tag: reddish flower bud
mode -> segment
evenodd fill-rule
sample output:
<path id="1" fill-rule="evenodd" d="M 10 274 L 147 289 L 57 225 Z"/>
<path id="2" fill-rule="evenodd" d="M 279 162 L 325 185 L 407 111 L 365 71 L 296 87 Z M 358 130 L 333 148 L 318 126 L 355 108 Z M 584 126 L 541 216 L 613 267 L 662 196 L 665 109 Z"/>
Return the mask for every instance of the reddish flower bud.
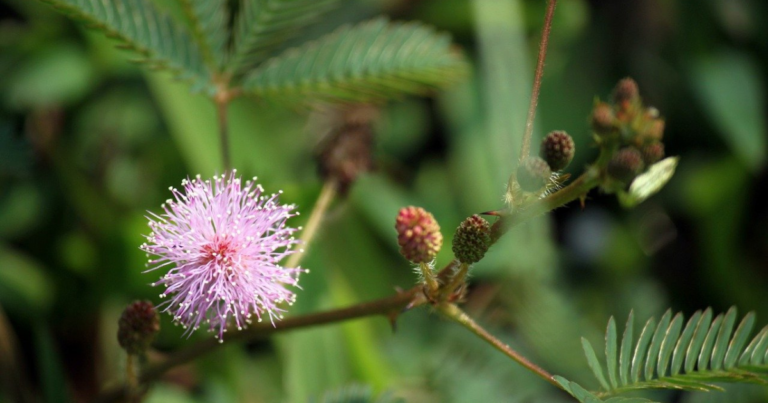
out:
<path id="1" fill-rule="evenodd" d="M 591 125 L 593 130 L 598 134 L 607 134 L 611 132 L 615 129 L 615 115 L 610 105 L 601 102 L 595 105 L 592 112 L 591 119 Z"/>
<path id="2" fill-rule="evenodd" d="M 452 249 L 455 256 L 460 262 L 470 264 L 480 261 L 490 246 L 491 242 L 491 228 L 489 223 L 484 219 L 477 215 L 473 215 L 463 221 L 456 230 L 453 240 Z"/>
<path id="3" fill-rule="evenodd" d="M 650 123 L 644 133 L 646 138 L 650 140 L 660 141 L 662 140 L 665 127 L 665 122 L 661 119 L 655 119 Z"/>
<path id="4" fill-rule="evenodd" d="M 607 166 L 608 175 L 613 178 L 624 183 L 629 183 L 643 170 L 644 166 L 642 155 L 639 151 L 632 147 L 628 147 L 618 151 L 609 162 Z"/>
<path id="5" fill-rule="evenodd" d="M 658 142 L 644 145 L 641 150 L 642 157 L 646 165 L 647 166 L 653 164 L 657 162 L 663 158 L 665 153 L 663 143 Z"/>
<path id="6" fill-rule="evenodd" d="M 614 103 L 622 107 L 626 104 L 630 103 L 638 99 L 639 95 L 638 85 L 633 79 L 629 78 L 625 78 L 620 80 L 616 86 L 613 93 L 613 99 Z"/>
<path id="7" fill-rule="evenodd" d="M 118 332 L 117 336 L 119 344 L 123 348 L 130 354 L 141 354 L 145 352 L 160 329 L 159 316 L 155 308 L 151 302 L 147 301 L 135 301 L 127 306 L 120 317 L 118 324 Z"/>
<path id="8" fill-rule="evenodd" d="M 541 147 L 541 154 L 549 166 L 552 171 L 559 171 L 567 167 L 573 158 L 575 153 L 575 145 L 573 139 L 564 131 L 553 131 L 543 139 Z"/>
<path id="9" fill-rule="evenodd" d="M 400 246 L 400 253 L 408 260 L 414 263 L 427 263 L 433 260 L 441 248 L 443 239 L 439 226 L 432 214 L 419 207 L 410 206 L 400 210 L 396 219 L 395 228 L 398 234 L 398 243 Z"/>
<path id="10" fill-rule="evenodd" d="M 540 190 L 547 184 L 551 174 L 551 170 L 546 161 L 539 157 L 527 157 L 518 167 L 516 175 L 518 183 L 524 191 L 532 192 Z"/>

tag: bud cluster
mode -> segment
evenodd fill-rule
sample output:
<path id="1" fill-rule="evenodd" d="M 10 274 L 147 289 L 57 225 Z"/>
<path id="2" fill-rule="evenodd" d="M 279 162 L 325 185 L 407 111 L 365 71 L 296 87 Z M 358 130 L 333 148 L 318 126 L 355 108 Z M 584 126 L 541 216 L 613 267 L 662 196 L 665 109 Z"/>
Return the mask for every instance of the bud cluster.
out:
<path id="1" fill-rule="evenodd" d="M 662 142 L 664 129 L 664 120 L 659 117 L 659 112 L 654 108 L 645 106 L 639 94 L 637 83 L 629 77 L 619 81 L 613 92 L 610 104 L 605 102 L 597 102 L 593 109 L 590 121 L 593 132 L 598 143 L 603 150 L 611 150 L 612 155 L 604 169 L 609 179 L 619 187 L 626 186 L 637 176 L 650 166 L 664 157 L 664 146 Z"/>

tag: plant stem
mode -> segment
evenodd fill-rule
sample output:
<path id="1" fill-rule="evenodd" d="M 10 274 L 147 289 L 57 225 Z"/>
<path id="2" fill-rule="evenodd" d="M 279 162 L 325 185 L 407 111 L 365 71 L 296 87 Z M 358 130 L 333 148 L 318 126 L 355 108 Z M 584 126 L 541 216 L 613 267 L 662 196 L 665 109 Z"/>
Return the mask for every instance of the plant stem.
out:
<path id="1" fill-rule="evenodd" d="M 227 171 L 232 168 L 230 154 L 228 126 L 227 108 L 229 100 L 229 96 L 223 91 L 222 95 L 216 97 L 215 100 L 216 107 L 220 141 L 220 145 L 224 170 Z"/>
<path id="2" fill-rule="evenodd" d="M 314 237 L 324 216 L 332 201 L 337 193 L 337 182 L 332 179 L 328 179 L 324 184 L 320 194 L 314 206 L 306 225 L 303 230 L 300 238 L 302 249 L 291 255 L 286 263 L 286 267 L 292 268 L 297 267 L 308 250 L 310 243 Z"/>
<path id="3" fill-rule="evenodd" d="M 458 307 L 454 304 L 443 304 L 438 307 L 438 310 L 450 319 L 462 325 L 503 353 L 527 369 L 548 382 L 561 389 L 563 388 L 554 380 L 552 375 L 543 369 L 531 362 L 509 346 L 496 338 L 476 322 Z"/>
<path id="4" fill-rule="evenodd" d="M 136 373 L 135 362 L 137 357 L 133 354 L 127 354 L 126 369 L 126 387 L 127 401 L 132 402 L 137 401 L 138 389 L 138 378 Z"/>
<path id="5" fill-rule="evenodd" d="M 532 91 L 526 123 L 525 131 L 522 143 L 520 158 L 519 160 L 522 161 L 529 156 L 531 139 L 542 79 L 544 68 L 544 64 L 547 52 L 549 38 L 551 30 L 552 22 L 557 0 L 548 0 L 546 14 L 540 42 L 537 62 Z"/>
<path id="6" fill-rule="evenodd" d="M 494 243 L 505 233 L 513 227 L 529 219 L 536 217 L 570 202 L 585 195 L 590 190 L 600 183 L 599 168 L 593 166 L 588 168 L 585 172 L 567 186 L 548 196 L 537 200 L 531 204 L 522 206 L 507 216 L 503 216 L 493 224 L 491 233 L 492 235 L 492 243 Z"/>
<path id="7" fill-rule="evenodd" d="M 396 316 L 406 308 L 412 308 L 422 305 L 427 302 L 424 296 L 422 286 L 417 286 L 392 296 L 339 309 L 287 318 L 273 325 L 269 323 L 259 323 L 245 330 L 228 335 L 227 343 L 242 341 L 250 341 L 264 338 L 276 333 L 295 329 L 321 325 L 376 315 Z M 157 379 L 169 369 L 193 360 L 216 349 L 221 344 L 215 339 L 209 338 L 171 354 L 167 359 L 146 368 L 138 379 L 141 384 L 146 384 Z M 129 392 L 124 386 L 107 390 L 95 399 L 96 402 L 112 402 L 124 398 Z"/>

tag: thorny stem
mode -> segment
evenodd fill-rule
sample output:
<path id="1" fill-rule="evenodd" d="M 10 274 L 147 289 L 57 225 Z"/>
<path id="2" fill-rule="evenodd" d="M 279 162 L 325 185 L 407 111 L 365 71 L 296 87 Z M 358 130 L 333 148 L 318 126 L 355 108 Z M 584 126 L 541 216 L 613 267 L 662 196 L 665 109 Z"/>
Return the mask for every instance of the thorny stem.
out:
<path id="1" fill-rule="evenodd" d="M 531 139 L 533 131 L 533 127 L 538 101 L 542 79 L 544 68 L 544 64 L 547 52 L 549 38 L 552 24 L 552 20 L 556 6 L 557 0 L 548 0 L 547 5 L 547 9 L 539 49 L 538 56 L 533 85 L 528 112 L 523 140 L 521 150 L 520 159 L 521 163 L 525 158 L 529 156 Z"/>
<path id="2" fill-rule="evenodd" d="M 226 342 L 251 341 L 265 338 L 273 334 L 300 328 L 305 328 L 376 315 L 385 315 L 391 318 L 395 317 L 404 310 L 422 305 L 427 302 L 424 296 L 422 286 L 417 286 L 389 297 L 367 302 L 344 308 L 287 318 L 273 325 L 269 323 L 259 323 L 245 330 L 228 335 Z M 146 368 L 138 379 L 141 384 L 146 384 L 158 379 L 162 374 L 174 367 L 188 362 L 198 357 L 215 350 L 220 344 L 217 340 L 209 338 L 174 353 L 164 360 Z M 125 398 L 129 391 L 124 387 L 118 387 L 106 391 L 96 398 L 95 402 L 113 402 Z"/>
<path id="3" fill-rule="evenodd" d="M 301 249 L 295 253 L 291 255 L 286 263 L 286 267 L 293 268 L 297 267 L 308 250 L 310 243 L 314 237 L 324 216 L 337 192 L 338 185 L 335 180 L 329 179 L 324 184 L 320 194 L 314 206 L 306 225 L 303 230 L 300 238 L 301 242 Z"/>
<path id="4" fill-rule="evenodd" d="M 437 309 L 448 318 L 460 324 L 468 329 L 473 333 L 489 343 L 498 350 L 538 376 L 555 386 L 561 389 L 563 388 L 554 380 L 552 375 L 540 367 L 534 364 L 513 349 L 508 345 L 503 343 L 478 324 L 455 304 L 442 304 Z"/>

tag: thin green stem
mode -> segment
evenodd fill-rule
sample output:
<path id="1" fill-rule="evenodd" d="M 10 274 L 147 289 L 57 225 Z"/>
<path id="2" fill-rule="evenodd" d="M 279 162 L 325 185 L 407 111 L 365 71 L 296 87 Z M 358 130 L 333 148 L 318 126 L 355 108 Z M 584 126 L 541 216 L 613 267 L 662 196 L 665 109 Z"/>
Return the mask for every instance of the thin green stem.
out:
<path id="1" fill-rule="evenodd" d="M 465 282 L 466 274 L 468 273 L 469 265 L 465 263 L 461 263 L 458 271 L 454 273 L 447 285 L 445 286 L 441 292 L 441 301 L 445 301 Z"/>
<path id="2" fill-rule="evenodd" d="M 522 143 L 520 161 L 529 156 L 531 139 L 540 90 L 544 69 L 544 64 L 547 52 L 549 38 L 551 30 L 552 22 L 557 0 L 548 0 L 547 4 L 547 8 L 539 49 L 531 97 L 526 122 L 525 131 Z"/>
<path id="3" fill-rule="evenodd" d="M 126 388 L 127 400 L 132 403 L 138 401 L 139 392 L 138 391 L 138 387 L 139 383 L 137 375 L 137 371 L 136 366 L 137 357 L 133 354 L 127 354 L 126 369 Z"/>
<path id="4" fill-rule="evenodd" d="M 425 263 L 418 263 L 421 270 L 424 281 L 427 286 L 430 296 L 433 296 L 439 288 L 439 284 L 436 278 L 435 274 L 429 264 Z"/>
<path id="5" fill-rule="evenodd" d="M 384 298 L 344 308 L 287 318 L 274 324 L 268 323 L 259 323 L 245 330 L 227 335 L 226 343 L 245 342 L 265 338 L 276 333 L 283 332 L 295 329 L 322 325 L 376 315 L 383 315 L 394 318 L 404 310 L 422 305 L 427 302 L 424 295 L 422 286 L 416 286 L 406 291 Z M 138 381 L 142 384 L 147 384 L 158 379 L 162 374 L 174 367 L 191 361 L 203 355 L 214 351 L 220 344 L 216 339 L 206 339 L 173 353 L 166 359 L 148 367 L 141 374 Z M 108 389 L 94 400 L 98 402 L 114 402 L 126 397 L 128 390 L 124 387 Z"/>
<path id="6" fill-rule="evenodd" d="M 217 118 L 219 130 L 220 144 L 224 169 L 227 171 L 232 168 L 231 161 L 230 152 L 227 109 L 229 98 L 226 94 L 216 98 L 215 101 L 217 113 Z"/>
<path id="7" fill-rule="evenodd" d="M 443 304 L 438 307 L 439 311 L 448 318 L 460 324 L 465 327 L 473 333 L 490 344 L 498 350 L 538 376 L 555 386 L 561 389 L 563 388 L 554 380 L 552 375 L 540 367 L 534 364 L 527 359 L 508 345 L 499 340 L 478 324 L 455 304 Z"/>
<path id="8" fill-rule="evenodd" d="M 337 193 L 337 182 L 332 179 L 328 179 L 324 184 L 320 194 L 314 206 L 306 225 L 303 230 L 300 238 L 302 249 L 291 255 L 286 263 L 286 267 L 293 268 L 298 266 L 308 249 L 312 240 L 316 234 L 319 228 L 323 218 L 335 196 Z"/>

